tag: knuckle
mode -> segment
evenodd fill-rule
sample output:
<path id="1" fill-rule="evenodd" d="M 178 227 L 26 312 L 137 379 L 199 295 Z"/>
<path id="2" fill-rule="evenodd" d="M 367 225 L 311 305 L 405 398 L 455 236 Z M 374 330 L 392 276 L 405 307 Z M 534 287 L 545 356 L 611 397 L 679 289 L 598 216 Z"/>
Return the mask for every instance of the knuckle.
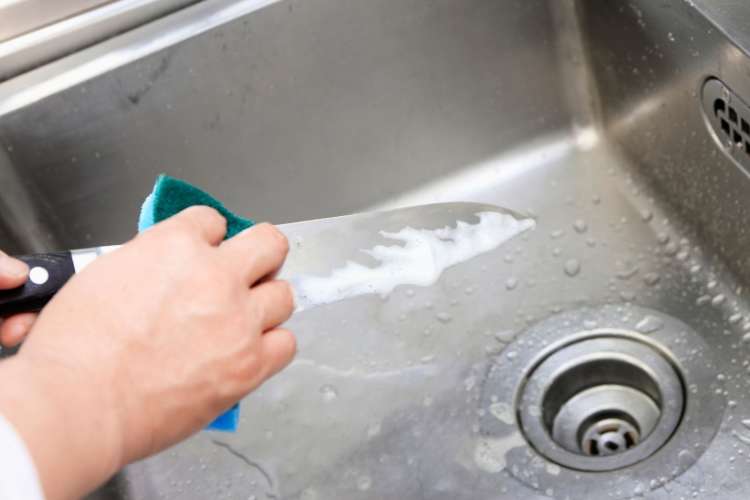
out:
<path id="1" fill-rule="evenodd" d="M 262 363 L 261 362 L 260 356 L 256 349 L 244 354 L 238 364 L 238 367 L 241 379 L 246 380 L 253 378 L 258 371 Z"/>
<path id="2" fill-rule="evenodd" d="M 266 314 L 266 305 L 263 299 L 259 300 L 257 296 L 254 296 L 252 300 L 249 301 L 249 320 L 251 323 L 253 330 L 262 330 L 263 319 Z"/>
<path id="3" fill-rule="evenodd" d="M 172 246 L 181 247 L 187 247 L 192 246 L 193 243 L 197 241 L 195 226 L 189 221 L 181 219 L 174 221 L 175 223 L 170 226 L 167 231 L 165 231 L 167 240 Z"/>
<path id="4" fill-rule="evenodd" d="M 183 211 L 192 223 L 194 228 L 197 230 L 207 226 L 214 227 L 226 227 L 227 223 L 226 219 L 215 209 L 211 207 L 203 205 L 196 205 L 189 207 Z"/>
<path id="5" fill-rule="evenodd" d="M 272 242 L 276 251 L 285 255 L 289 252 L 289 243 L 287 238 L 280 230 L 270 223 L 261 223 L 258 227 L 265 238 Z"/>
<path id="6" fill-rule="evenodd" d="M 284 307 L 285 312 L 290 316 L 295 307 L 294 291 L 290 283 L 284 280 L 279 280 L 280 296 L 280 300 Z"/>
<path id="7" fill-rule="evenodd" d="M 288 354 L 290 359 L 296 355 L 298 346 L 297 345 L 297 340 L 295 335 L 291 331 L 285 330 L 287 333 L 286 337 L 287 341 L 286 345 Z"/>
<path id="8" fill-rule="evenodd" d="M 223 218 L 216 209 L 205 205 L 194 205 L 185 209 L 181 212 L 185 217 L 192 218 Z"/>

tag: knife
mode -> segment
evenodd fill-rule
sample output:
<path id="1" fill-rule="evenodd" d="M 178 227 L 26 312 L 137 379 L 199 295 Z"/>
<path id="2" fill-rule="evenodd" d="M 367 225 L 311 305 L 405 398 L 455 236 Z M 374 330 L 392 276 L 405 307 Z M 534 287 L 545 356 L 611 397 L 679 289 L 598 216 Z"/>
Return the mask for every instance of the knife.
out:
<path id="1" fill-rule="evenodd" d="M 535 226 L 533 219 L 507 209 L 488 204 L 456 202 L 427 205 L 377 212 L 364 213 L 277 225 L 290 241 L 290 252 L 277 278 L 290 280 L 294 289 L 298 311 L 324 304 L 368 294 L 386 295 L 399 285 L 428 286 L 437 281 L 443 270 L 493 250 L 509 239 Z M 91 248 L 17 256 L 31 268 L 26 284 L 16 289 L 0 291 L 0 317 L 22 312 L 38 311 L 60 290 L 69 279 L 99 257 L 118 249 L 119 244 Z"/>

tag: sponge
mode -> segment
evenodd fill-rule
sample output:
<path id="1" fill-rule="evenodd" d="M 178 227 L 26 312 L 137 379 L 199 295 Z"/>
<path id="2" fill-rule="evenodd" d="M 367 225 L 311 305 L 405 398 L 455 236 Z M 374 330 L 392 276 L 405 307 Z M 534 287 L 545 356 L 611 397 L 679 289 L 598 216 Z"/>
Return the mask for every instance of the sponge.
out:
<path id="1" fill-rule="evenodd" d="M 198 205 L 204 205 L 216 209 L 227 220 L 227 233 L 225 238 L 230 238 L 253 225 L 254 221 L 237 216 L 228 210 L 222 203 L 198 188 L 184 181 L 161 174 L 157 179 L 152 192 L 143 203 L 138 222 L 138 231 L 142 231 L 161 221 L 170 217 L 191 206 Z M 239 402 L 230 409 L 218 417 L 208 425 L 208 429 L 231 432 L 237 429 L 239 417 Z"/>

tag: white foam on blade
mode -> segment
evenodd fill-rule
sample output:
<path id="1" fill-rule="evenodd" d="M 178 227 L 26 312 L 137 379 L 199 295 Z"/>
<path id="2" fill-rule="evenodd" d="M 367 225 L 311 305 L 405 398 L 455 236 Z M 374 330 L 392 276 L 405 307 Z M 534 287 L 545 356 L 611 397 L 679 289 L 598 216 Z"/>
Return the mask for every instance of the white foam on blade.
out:
<path id="1" fill-rule="evenodd" d="M 295 291 L 297 311 L 309 309 L 313 307 L 367 294 L 375 294 L 385 297 L 399 285 L 429 286 L 437 282 L 443 272 L 453 266 L 495 249 L 513 237 L 536 226 L 533 219 L 517 219 L 509 214 L 494 212 L 481 212 L 476 214 L 480 222 L 473 224 L 458 220 L 456 227 L 447 226 L 439 229 L 417 229 L 406 227 L 397 232 L 380 232 L 382 237 L 403 243 L 390 246 L 379 245 L 362 251 L 376 260 L 378 265 L 370 267 L 351 261 L 326 276 L 300 275 L 290 280 Z"/>

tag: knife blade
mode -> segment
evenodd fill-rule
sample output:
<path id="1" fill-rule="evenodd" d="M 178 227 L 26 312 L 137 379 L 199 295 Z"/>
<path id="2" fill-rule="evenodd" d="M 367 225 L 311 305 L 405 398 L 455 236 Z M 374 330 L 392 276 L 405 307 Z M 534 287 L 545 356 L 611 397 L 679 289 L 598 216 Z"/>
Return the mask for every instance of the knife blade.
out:
<path id="1" fill-rule="evenodd" d="M 290 241 L 290 251 L 277 276 L 290 282 L 293 287 L 298 311 L 366 294 L 386 295 L 399 285 L 428 286 L 435 282 L 444 270 L 486 252 L 493 250 L 512 237 L 534 227 L 533 218 L 493 205 L 474 203 L 455 202 L 410 207 L 378 212 L 363 213 L 277 225 Z M 119 244 L 89 248 L 19 256 L 30 268 L 29 278 L 24 285 L 16 289 L 0 291 L 0 317 L 16 313 L 40 310 L 64 285 L 69 279 L 99 257 L 118 249 Z"/>

